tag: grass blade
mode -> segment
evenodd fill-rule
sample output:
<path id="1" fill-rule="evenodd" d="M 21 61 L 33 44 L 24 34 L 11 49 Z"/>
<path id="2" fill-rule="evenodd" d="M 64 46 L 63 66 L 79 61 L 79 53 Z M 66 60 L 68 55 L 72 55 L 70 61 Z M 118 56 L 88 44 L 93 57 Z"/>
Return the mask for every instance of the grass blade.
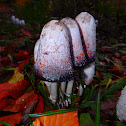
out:
<path id="1" fill-rule="evenodd" d="M 116 91 L 117 91 L 126 85 L 126 76 L 124 77 L 122 78 L 124 79 L 118 79 L 120 80 L 116 83 L 118 84 L 116 84 L 105 92 L 101 97 L 102 100 L 106 95 L 110 95 Z"/>
<path id="2" fill-rule="evenodd" d="M 6 126 L 13 126 L 5 122 L 1 121 L 0 122 L 0 123 Z"/>
<path id="3" fill-rule="evenodd" d="M 37 117 L 46 116 L 58 114 L 70 112 L 77 110 L 79 109 L 64 109 L 66 110 L 62 110 L 56 111 L 48 112 L 36 114 L 28 114 L 29 117 Z"/>
<path id="4" fill-rule="evenodd" d="M 96 112 L 95 125 L 96 126 L 100 126 L 100 100 L 101 90 L 98 91 L 97 99 Z"/>
<path id="5" fill-rule="evenodd" d="M 54 106 L 52 105 L 49 99 L 45 90 L 45 89 L 44 85 L 42 81 L 40 81 L 41 85 L 39 85 L 39 88 L 43 96 L 43 97 L 45 104 L 46 104 L 53 110 L 55 110 Z"/>

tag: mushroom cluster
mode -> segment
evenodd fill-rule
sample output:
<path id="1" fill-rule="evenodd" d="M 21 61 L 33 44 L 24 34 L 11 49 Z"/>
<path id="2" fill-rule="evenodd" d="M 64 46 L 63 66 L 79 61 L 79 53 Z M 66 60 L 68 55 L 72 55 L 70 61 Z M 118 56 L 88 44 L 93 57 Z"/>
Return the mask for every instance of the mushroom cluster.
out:
<path id="1" fill-rule="evenodd" d="M 25 26 L 25 21 L 23 20 L 19 20 L 21 19 L 17 18 L 13 15 L 12 14 L 11 19 L 12 23 L 15 24 L 22 26 Z"/>
<path id="2" fill-rule="evenodd" d="M 63 94 L 62 97 L 65 95 L 69 97 L 72 92 L 73 85 L 74 81 L 74 79 L 78 76 L 84 81 L 86 85 L 90 84 L 93 78 L 95 69 L 95 65 L 94 61 L 96 49 L 96 27 L 95 20 L 93 16 L 86 12 L 82 12 L 74 19 L 67 17 L 61 20 L 62 21 L 56 20 L 52 20 L 46 24 L 45 25 L 42 30 L 40 37 L 40 39 L 36 42 L 34 50 L 34 58 L 35 62 L 34 67 L 34 71 L 38 78 L 43 80 L 43 82 L 47 85 L 50 96 L 52 103 L 55 103 L 57 98 L 57 87 L 59 83 Z M 80 83 L 78 94 L 81 96 L 83 92 L 83 87 Z M 68 99 L 70 104 L 71 103 L 70 99 Z"/>

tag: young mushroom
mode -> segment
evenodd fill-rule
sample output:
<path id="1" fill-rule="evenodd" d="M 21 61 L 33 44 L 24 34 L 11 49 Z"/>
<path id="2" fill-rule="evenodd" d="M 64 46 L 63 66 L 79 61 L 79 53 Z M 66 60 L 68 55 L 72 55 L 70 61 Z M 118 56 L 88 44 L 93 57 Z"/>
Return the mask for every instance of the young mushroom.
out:
<path id="1" fill-rule="evenodd" d="M 40 40 L 37 54 L 37 58 L 35 60 L 34 69 L 36 74 L 40 79 L 44 80 L 45 84 L 47 84 L 49 87 L 49 83 L 47 82 L 50 82 L 51 90 L 50 99 L 52 99 L 52 102 L 55 103 L 57 95 L 56 97 L 57 92 L 56 90 L 58 82 L 62 82 L 69 81 L 74 78 L 73 77 L 74 71 L 73 67 L 73 63 L 71 59 L 72 55 L 71 54 L 71 38 L 67 28 L 66 27 L 63 23 L 58 21 L 59 20 L 53 20 L 49 22 L 43 27 L 40 37 Z"/>
<path id="2" fill-rule="evenodd" d="M 82 36 L 83 44 L 85 47 L 85 52 L 88 59 L 89 60 L 93 59 L 95 57 L 96 49 L 96 25 L 95 20 L 93 16 L 86 12 L 81 12 L 80 14 L 76 16 L 75 20 L 76 20 L 80 28 L 80 29 Z"/>
<path id="3" fill-rule="evenodd" d="M 125 124 L 126 124 L 126 85 L 121 92 L 121 94 L 117 103 L 116 107 L 116 111 L 118 119 Z"/>
<path id="4" fill-rule="evenodd" d="M 95 20 L 93 16 L 86 12 L 81 12 L 80 14 L 76 16 L 75 20 L 76 20 L 79 26 L 83 42 L 83 44 L 87 60 L 88 61 L 86 66 L 82 68 L 82 72 L 81 77 L 83 81 L 84 79 L 85 84 L 88 85 L 90 84 L 93 78 L 95 71 L 95 66 L 94 62 L 92 64 L 93 59 L 94 61 L 96 51 L 96 24 Z M 79 90 L 80 90 L 79 94 L 82 95 L 82 91 L 83 89 L 81 85 L 80 84 Z"/>
<path id="5" fill-rule="evenodd" d="M 77 69 L 80 67 L 84 66 L 86 62 L 86 58 L 82 43 L 80 31 L 78 26 L 76 22 L 76 21 L 69 17 L 65 17 L 67 18 L 64 18 L 60 21 L 62 22 L 66 25 L 70 33 L 72 41 L 72 48 L 73 58 L 74 64 L 74 68 Z M 73 82 L 67 84 L 66 95 L 68 95 L 68 96 L 72 93 L 73 83 L 75 81 L 71 81 Z M 70 99 L 67 100 L 71 101 Z M 61 84 L 62 86 L 62 83 Z"/>

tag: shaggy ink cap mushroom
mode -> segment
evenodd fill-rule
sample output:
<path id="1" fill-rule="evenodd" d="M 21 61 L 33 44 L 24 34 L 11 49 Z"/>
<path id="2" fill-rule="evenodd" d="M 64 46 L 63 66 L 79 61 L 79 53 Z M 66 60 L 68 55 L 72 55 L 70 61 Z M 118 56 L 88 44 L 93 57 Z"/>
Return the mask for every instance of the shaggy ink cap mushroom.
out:
<path id="1" fill-rule="evenodd" d="M 82 35 L 83 45 L 85 45 L 85 52 L 87 53 L 87 57 L 89 60 L 94 59 L 96 51 L 96 25 L 95 20 L 93 16 L 86 12 L 81 12 L 80 14 L 76 16 L 75 20 L 76 20 L 78 24 Z"/>
<path id="2" fill-rule="evenodd" d="M 71 53 L 70 49 L 71 43 L 71 37 L 69 32 L 67 28 L 63 23 L 58 21 L 59 20 L 53 20 L 49 22 L 43 27 L 40 37 L 40 41 L 38 50 L 37 55 L 36 61 L 34 65 L 34 70 L 38 77 L 44 80 L 52 82 L 60 82 L 72 80 L 74 72 L 73 66 L 73 62 L 71 59 Z"/>
<path id="3" fill-rule="evenodd" d="M 116 107 L 116 111 L 118 119 L 122 122 L 126 124 L 126 85 L 121 92 L 121 94 L 117 103 Z"/>
<path id="4" fill-rule="evenodd" d="M 72 40 L 72 49 L 73 53 L 72 51 L 73 55 L 74 61 L 74 66 L 77 67 L 81 67 L 85 65 L 86 59 L 82 43 L 80 31 L 78 26 L 76 22 L 76 21 L 69 17 L 65 17 L 67 18 L 64 18 L 60 21 L 62 22 L 67 26 L 70 32 Z"/>
<path id="5" fill-rule="evenodd" d="M 91 62 L 93 63 L 90 63 L 87 65 L 85 67 L 82 71 L 82 77 L 81 75 L 82 79 L 83 81 L 84 79 L 85 84 L 88 85 L 92 82 L 94 74 L 95 74 L 95 62 Z"/>
<path id="6" fill-rule="evenodd" d="M 36 63 L 38 50 L 39 46 L 40 40 L 39 38 L 35 44 L 34 49 L 34 60 Z"/>

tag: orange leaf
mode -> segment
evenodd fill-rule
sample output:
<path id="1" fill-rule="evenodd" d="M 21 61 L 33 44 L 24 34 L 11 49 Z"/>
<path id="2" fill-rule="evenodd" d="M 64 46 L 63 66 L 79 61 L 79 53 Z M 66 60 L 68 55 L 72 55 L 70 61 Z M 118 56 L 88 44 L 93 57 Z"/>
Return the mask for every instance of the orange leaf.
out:
<path id="1" fill-rule="evenodd" d="M 15 125 L 20 123 L 22 115 L 21 113 L 15 113 L 17 114 L 13 114 L 6 116 L 4 116 L 0 117 L 0 121 L 3 121 L 12 125 L 12 126 L 16 126 Z M 1 126 L 2 126 L 1 122 L 0 125 Z"/>
<path id="2" fill-rule="evenodd" d="M 78 111 L 73 111 L 71 112 L 65 113 L 53 115 L 48 116 L 44 116 L 36 118 L 37 119 L 33 122 L 34 126 L 38 126 L 39 123 L 39 126 L 50 126 L 48 125 L 52 126 L 56 125 L 54 126 L 79 126 L 78 115 Z"/>

